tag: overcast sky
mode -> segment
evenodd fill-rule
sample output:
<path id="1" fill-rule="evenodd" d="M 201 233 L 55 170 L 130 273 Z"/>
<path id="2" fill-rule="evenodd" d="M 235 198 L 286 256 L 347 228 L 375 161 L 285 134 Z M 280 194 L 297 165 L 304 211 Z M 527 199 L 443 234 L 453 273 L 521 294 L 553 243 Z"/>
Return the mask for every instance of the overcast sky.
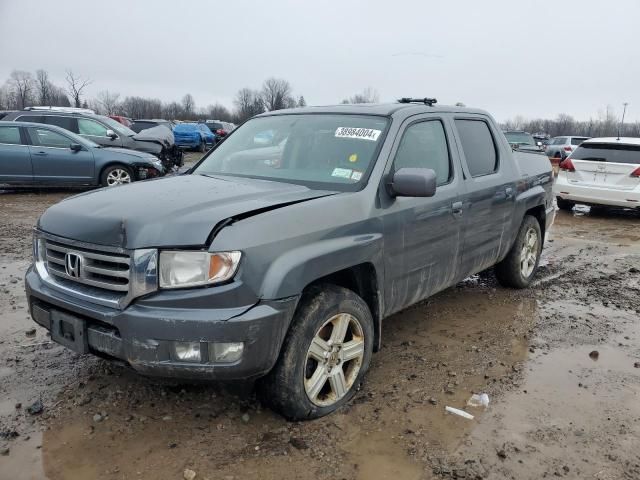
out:
<path id="1" fill-rule="evenodd" d="M 47 69 L 55 83 L 64 86 L 64 72 L 67 68 L 94 81 L 87 91 L 90 97 L 105 89 L 122 94 L 158 97 L 165 101 L 180 99 L 186 92 L 194 95 L 197 107 L 219 102 L 231 107 L 234 94 L 241 87 L 259 88 L 264 79 L 271 76 L 287 79 L 310 105 L 333 104 L 369 86 L 375 88 L 384 102 L 404 96 L 432 96 L 446 104 L 459 102 L 489 110 L 500 122 L 519 114 L 528 117 L 553 117 L 564 111 L 584 120 L 611 105 L 620 114 L 623 102 L 629 102 L 628 119 L 640 121 L 640 66 L 639 39 L 640 1 L 636 0 L 466 0 L 430 1 L 419 0 L 317 1 L 270 0 L 188 1 L 0 0 L 0 85 L 13 69 L 26 70 Z"/>

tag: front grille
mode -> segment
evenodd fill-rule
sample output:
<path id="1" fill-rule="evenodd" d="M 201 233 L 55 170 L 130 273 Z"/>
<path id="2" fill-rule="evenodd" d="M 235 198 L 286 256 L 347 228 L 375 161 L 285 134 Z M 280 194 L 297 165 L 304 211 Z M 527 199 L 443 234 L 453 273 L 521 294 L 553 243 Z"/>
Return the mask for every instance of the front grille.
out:
<path id="1" fill-rule="evenodd" d="M 44 242 L 44 260 L 49 274 L 67 282 L 73 282 L 102 290 L 117 292 L 126 295 L 130 289 L 130 278 L 131 258 L 127 255 L 101 251 L 97 248 L 82 248 L 47 239 Z"/>

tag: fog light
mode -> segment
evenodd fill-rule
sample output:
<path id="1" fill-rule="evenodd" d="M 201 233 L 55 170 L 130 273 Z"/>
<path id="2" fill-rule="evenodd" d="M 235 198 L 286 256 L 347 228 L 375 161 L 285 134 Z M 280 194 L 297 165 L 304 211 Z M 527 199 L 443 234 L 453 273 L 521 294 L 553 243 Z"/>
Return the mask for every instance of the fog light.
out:
<path id="1" fill-rule="evenodd" d="M 174 348 L 175 358 L 180 361 L 186 362 L 199 363 L 201 360 L 200 346 L 200 342 L 174 342 Z"/>
<path id="2" fill-rule="evenodd" d="M 209 355 L 210 361 L 221 363 L 231 363 L 235 362 L 241 358 L 243 353 L 243 342 L 234 342 L 230 343 L 209 343 Z"/>

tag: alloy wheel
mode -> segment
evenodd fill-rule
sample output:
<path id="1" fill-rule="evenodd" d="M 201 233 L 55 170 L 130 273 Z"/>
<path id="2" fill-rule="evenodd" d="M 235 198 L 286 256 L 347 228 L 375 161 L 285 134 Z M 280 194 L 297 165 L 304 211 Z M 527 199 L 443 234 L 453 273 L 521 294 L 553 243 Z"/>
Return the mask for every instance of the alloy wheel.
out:
<path id="1" fill-rule="evenodd" d="M 113 186 L 131 183 L 131 175 L 126 169 L 117 168 L 110 171 L 107 176 L 107 186 Z"/>
<path id="2" fill-rule="evenodd" d="M 529 228 L 525 235 L 525 240 L 521 252 L 520 262 L 522 277 L 527 278 L 532 274 L 536 264 L 539 250 L 538 245 L 538 236 L 536 230 L 533 228 Z"/>
<path id="3" fill-rule="evenodd" d="M 348 393 L 355 383 L 363 361 L 365 350 L 365 342 L 363 329 L 358 319 L 352 315 L 344 313 L 340 313 L 329 319 L 318 331 L 312 341 L 307 353 L 304 375 L 304 387 L 309 400 L 317 406 L 324 407 L 333 405 Z"/>

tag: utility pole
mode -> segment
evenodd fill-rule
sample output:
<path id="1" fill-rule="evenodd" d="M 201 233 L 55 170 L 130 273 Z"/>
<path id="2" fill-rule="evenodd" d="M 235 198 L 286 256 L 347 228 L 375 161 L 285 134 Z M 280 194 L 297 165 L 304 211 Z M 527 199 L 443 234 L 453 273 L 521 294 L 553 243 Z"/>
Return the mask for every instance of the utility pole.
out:
<path id="1" fill-rule="evenodd" d="M 620 138 L 621 132 L 624 124 L 624 120 L 628 103 L 626 102 L 624 103 L 623 104 L 623 113 L 622 117 L 618 130 L 618 141 Z"/>

